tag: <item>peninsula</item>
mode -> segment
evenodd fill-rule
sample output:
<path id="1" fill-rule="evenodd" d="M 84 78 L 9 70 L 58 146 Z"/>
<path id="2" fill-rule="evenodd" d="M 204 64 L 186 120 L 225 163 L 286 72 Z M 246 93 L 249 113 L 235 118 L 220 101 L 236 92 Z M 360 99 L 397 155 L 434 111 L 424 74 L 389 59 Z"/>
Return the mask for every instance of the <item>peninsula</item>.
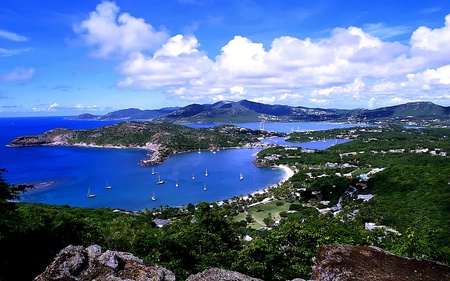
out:
<path id="1" fill-rule="evenodd" d="M 144 159 L 140 161 L 140 165 L 144 166 L 148 166 L 162 163 L 167 157 L 177 153 L 188 152 L 203 149 L 212 149 L 261 145 L 259 138 L 277 135 L 280 133 L 269 132 L 261 130 L 252 130 L 231 125 L 224 125 L 207 128 L 193 128 L 181 125 L 166 123 L 138 122 L 129 121 L 93 129 L 81 130 L 72 130 L 65 128 L 56 128 L 39 135 L 23 136 L 15 138 L 8 146 L 12 147 L 35 146 L 74 146 L 93 147 L 116 148 L 136 148 L 145 149 L 153 152 L 148 159 Z"/>

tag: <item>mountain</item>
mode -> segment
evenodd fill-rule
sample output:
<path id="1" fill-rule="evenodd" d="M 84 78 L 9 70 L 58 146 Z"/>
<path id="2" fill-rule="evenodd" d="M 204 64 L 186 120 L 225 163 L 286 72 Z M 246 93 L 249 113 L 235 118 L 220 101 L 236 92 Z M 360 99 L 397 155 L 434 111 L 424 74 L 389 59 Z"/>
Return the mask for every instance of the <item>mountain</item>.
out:
<path id="1" fill-rule="evenodd" d="M 413 102 L 394 106 L 386 107 L 370 110 L 366 110 L 355 116 L 360 119 L 374 120 L 378 120 L 382 119 L 394 121 L 399 119 L 405 121 L 411 121 L 434 120 L 438 119 L 442 121 L 450 119 L 450 107 L 446 107 L 440 106 L 430 102 Z"/>
<path id="2" fill-rule="evenodd" d="M 324 109 L 317 109 L 302 107 L 294 107 L 286 105 L 271 105 L 254 102 L 246 100 L 242 100 L 237 102 L 227 101 L 223 101 L 212 104 L 198 105 L 200 104 L 189 105 L 167 114 L 155 118 L 155 121 L 162 122 L 193 123 L 237 122 L 245 122 L 282 121 L 286 122 L 293 121 L 317 121 L 334 120 L 343 116 L 351 111 L 348 110 Z"/>
<path id="3" fill-rule="evenodd" d="M 112 112 L 102 116 L 97 116 L 86 114 L 79 115 L 76 119 L 115 120 L 125 120 L 150 119 L 156 122 L 183 123 L 233 123 L 256 122 L 315 122 L 319 121 L 338 122 L 365 122 L 369 123 L 390 122 L 396 122 L 411 125 L 450 124 L 450 107 L 444 107 L 428 102 L 414 102 L 393 106 L 374 109 L 334 109 L 312 108 L 299 106 L 279 105 L 270 105 L 246 100 L 236 101 L 222 101 L 211 104 L 191 104 L 183 107 L 165 108 L 154 110 L 143 110 L 132 108 Z"/>
<path id="4" fill-rule="evenodd" d="M 173 111 L 178 109 L 178 107 L 172 107 L 170 108 L 164 108 L 153 110 L 143 110 L 135 108 L 124 109 L 107 113 L 109 114 L 99 116 L 90 114 L 83 114 L 79 115 L 74 119 L 83 120 L 127 120 L 152 119 L 159 116 L 167 114 Z"/>
<path id="5" fill-rule="evenodd" d="M 286 105 L 271 105 L 243 100 L 238 102 L 226 101 L 222 101 L 217 103 L 200 105 L 195 104 L 180 108 L 170 113 L 154 118 L 158 122 L 195 123 L 238 122 L 297 122 L 302 121 L 306 122 L 310 121 L 349 122 L 366 122 L 370 123 L 383 122 L 401 122 L 413 125 L 425 125 L 431 122 L 448 124 L 450 121 L 450 107 L 444 107 L 428 102 L 415 102 L 399 105 L 374 109 L 354 109 L 350 110 L 342 109 L 333 109 L 311 108 L 303 107 L 299 106 L 295 107 Z"/>

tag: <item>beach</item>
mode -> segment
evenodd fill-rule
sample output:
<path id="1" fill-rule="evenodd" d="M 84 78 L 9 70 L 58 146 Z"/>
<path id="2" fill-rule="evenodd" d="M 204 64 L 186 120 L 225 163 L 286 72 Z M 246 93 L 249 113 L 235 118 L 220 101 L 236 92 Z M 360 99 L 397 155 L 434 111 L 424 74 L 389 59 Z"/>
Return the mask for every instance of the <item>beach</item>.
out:
<path id="1" fill-rule="evenodd" d="M 292 169 L 285 165 L 280 165 L 276 166 L 276 167 L 283 170 L 284 174 L 284 176 L 282 180 L 278 183 L 276 184 L 281 184 L 288 180 L 289 179 L 294 175 L 294 171 Z M 274 186 L 275 185 L 271 185 L 264 189 L 253 192 L 243 197 L 244 200 L 246 200 L 250 197 L 248 196 L 251 195 L 253 196 L 257 194 L 262 194 L 268 192 L 268 190 L 269 188 Z M 220 205 L 224 202 L 221 201 L 219 205 Z M 259 203 L 254 203 L 257 204 Z"/>

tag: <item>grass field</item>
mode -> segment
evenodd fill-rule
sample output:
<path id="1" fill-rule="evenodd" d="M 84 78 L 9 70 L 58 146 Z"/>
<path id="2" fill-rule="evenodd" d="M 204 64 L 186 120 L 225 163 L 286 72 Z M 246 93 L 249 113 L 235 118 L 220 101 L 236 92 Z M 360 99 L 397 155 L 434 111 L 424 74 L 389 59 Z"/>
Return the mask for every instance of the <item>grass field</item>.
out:
<path id="1" fill-rule="evenodd" d="M 249 226 L 256 229 L 266 226 L 263 222 L 264 218 L 271 216 L 273 220 L 278 221 L 281 219 L 279 214 L 284 211 L 288 211 L 291 204 L 283 200 L 279 200 L 271 202 L 264 204 L 260 204 L 248 208 L 248 213 L 253 217 L 254 221 Z M 241 213 L 233 218 L 236 221 L 241 221 L 246 220 L 246 213 Z"/>

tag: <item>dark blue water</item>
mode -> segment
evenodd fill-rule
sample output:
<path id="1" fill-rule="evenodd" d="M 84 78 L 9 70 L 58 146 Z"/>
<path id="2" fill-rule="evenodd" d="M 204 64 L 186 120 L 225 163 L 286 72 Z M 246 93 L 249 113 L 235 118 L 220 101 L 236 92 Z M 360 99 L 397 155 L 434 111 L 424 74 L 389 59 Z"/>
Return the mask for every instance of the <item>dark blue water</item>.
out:
<path id="1" fill-rule="evenodd" d="M 300 147 L 306 149 L 312 149 L 323 150 L 334 145 L 351 141 L 350 139 L 328 139 L 306 142 L 290 142 L 286 141 L 284 137 L 270 137 L 272 138 L 267 138 L 262 140 L 262 142 L 276 145 L 285 146 Z"/>
<path id="2" fill-rule="evenodd" d="M 65 147 L 29 147 L 11 148 L 5 146 L 17 136 L 39 134 L 57 127 L 66 127 L 72 129 L 94 128 L 114 123 L 117 121 L 84 121 L 66 120 L 61 117 L 44 117 L 42 118 L 0 118 L 0 167 L 5 168 L 10 172 L 4 174 L 7 181 L 14 184 L 33 184 L 37 188 L 21 196 L 23 201 L 87 207 L 109 207 L 135 210 L 150 209 L 161 206 L 179 206 L 202 201 L 213 202 L 251 193 L 277 183 L 284 177 L 284 172 L 277 168 L 256 168 L 252 162 L 259 149 L 231 149 L 214 152 L 206 151 L 173 155 L 163 164 L 155 167 L 157 174 L 152 176 L 151 167 L 140 167 L 137 162 L 147 156 L 147 151 L 135 149 L 116 149 Z M 93 198 L 86 198 L 89 187 L 91 192 L 98 195 Z M 157 185 L 158 176 L 166 183 Z M 112 189 L 105 189 L 106 182 L 111 185 Z M 239 173 L 244 175 L 244 180 L 239 180 Z M 260 125 L 247 123 L 247 127 Z M 156 201 L 150 199 L 154 192 Z M 204 176 L 207 168 L 209 176 Z M 191 180 L 194 174 L 196 180 Z M 336 124 L 336 128 L 342 125 Z"/>

